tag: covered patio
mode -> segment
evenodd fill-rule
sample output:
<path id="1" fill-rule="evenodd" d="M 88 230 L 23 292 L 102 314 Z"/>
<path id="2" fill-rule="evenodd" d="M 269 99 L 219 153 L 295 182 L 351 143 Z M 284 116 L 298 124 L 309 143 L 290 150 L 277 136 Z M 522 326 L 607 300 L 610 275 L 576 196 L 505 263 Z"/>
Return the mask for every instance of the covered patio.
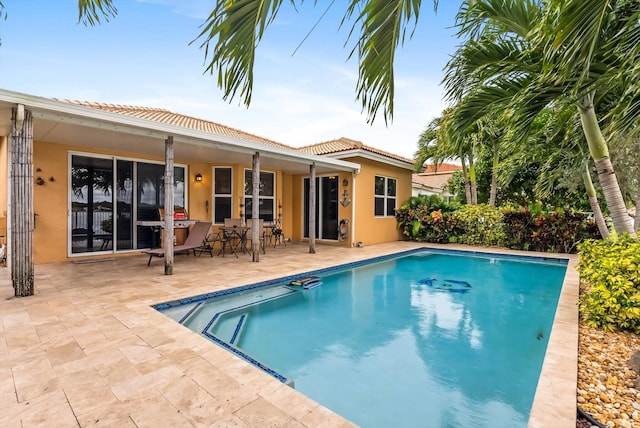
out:
<path id="1" fill-rule="evenodd" d="M 316 174 L 331 174 L 336 182 L 341 178 L 353 188 L 359 165 L 351 162 L 304 153 L 270 140 L 210 122 L 161 110 L 94 103 L 60 101 L 0 89 L 0 160 L 7 163 L 7 171 L 0 179 L 0 205 L 7 218 L 7 254 L 17 296 L 33 294 L 33 265 L 39 263 L 57 262 L 82 257 L 104 257 L 106 252 L 119 255 L 154 247 L 148 226 L 141 232 L 141 222 L 148 220 L 164 221 L 165 274 L 173 274 L 174 205 L 177 200 L 193 219 L 220 221 L 222 207 L 227 217 L 267 218 L 271 222 L 280 221 L 288 236 L 301 235 L 304 225 L 308 230 L 309 252 L 313 252 L 315 244 Z M 218 169 L 228 171 L 228 182 L 223 197 L 216 188 L 215 175 Z M 309 175 L 308 199 L 303 201 L 302 179 Z M 146 218 L 147 213 L 157 213 L 159 207 L 164 209 L 164 219 Z M 269 175 L 268 195 L 263 195 L 262 173 Z M 353 219 L 354 204 L 341 212 L 343 217 Z M 75 218 L 86 219 L 86 225 L 75 225 Z M 271 207 L 265 215 L 260 208 L 263 203 Z M 258 261 L 260 252 L 252 251 L 254 261 Z M 353 245 L 352 236 L 341 245 Z M 256 233 L 251 242 L 257 243 L 260 236 Z M 303 208 L 312 214 L 303 217 Z M 221 200 L 225 201 L 224 207 L 216 205 Z M 337 202 L 333 213 L 338 216 Z M 174 176 L 179 169 L 180 178 Z"/>

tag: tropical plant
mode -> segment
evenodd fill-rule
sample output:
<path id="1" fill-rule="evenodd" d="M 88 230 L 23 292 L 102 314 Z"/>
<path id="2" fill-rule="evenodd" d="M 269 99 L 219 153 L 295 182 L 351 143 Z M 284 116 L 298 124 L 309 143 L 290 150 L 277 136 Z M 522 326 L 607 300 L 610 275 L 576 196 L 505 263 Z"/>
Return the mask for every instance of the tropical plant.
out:
<path id="1" fill-rule="evenodd" d="M 502 218 L 502 212 L 497 208 L 486 204 L 474 205 L 465 205 L 463 208 L 456 212 L 457 226 L 463 231 L 458 238 L 458 242 L 471 245 L 493 246 L 498 245 L 503 245 L 504 239 L 504 232 Z"/>
<path id="2" fill-rule="evenodd" d="M 638 2 L 597 0 L 587 8 L 581 0 L 552 0 L 545 2 L 526 0 L 507 2 L 500 0 L 466 0 L 457 17 L 459 34 L 468 38 L 449 65 L 445 81 L 449 97 L 458 101 L 457 114 L 454 121 L 457 133 L 464 134 L 469 126 L 487 114 L 499 109 L 509 111 L 510 125 L 523 139 L 528 135 L 534 119 L 544 108 L 557 102 L 573 101 L 581 118 L 581 126 L 594 162 L 607 204 L 618 232 L 634 232 L 609 158 L 608 149 L 597 120 L 596 107 L 603 97 L 597 97 L 595 88 L 604 89 L 616 88 L 616 93 L 625 95 L 619 101 L 630 108 L 635 108 L 637 104 L 632 102 L 640 90 L 631 78 L 613 79 L 612 75 L 620 76 L 622 70 L 637 74 L 637 62 L 629 61 L 629 57 L 637 58 L 639 49 L 630 40 L 639 41 L 637 21 L 639 7 Z M 621 115 L 610 113 L 609 118 L 614 129 L 630 132 L 636 123 Z"/>
<path id="3" fill-rule="evenodd" d="M 585 288 L 580 297 L 580 311 L 582 316 L 589 325 L 610 331 L 625 330 L 640 334 L 640 242 L 626 234 L 599 241 L 591 240 L 585 241 L 579 245 L 580 260 L 578 269 Z"/>

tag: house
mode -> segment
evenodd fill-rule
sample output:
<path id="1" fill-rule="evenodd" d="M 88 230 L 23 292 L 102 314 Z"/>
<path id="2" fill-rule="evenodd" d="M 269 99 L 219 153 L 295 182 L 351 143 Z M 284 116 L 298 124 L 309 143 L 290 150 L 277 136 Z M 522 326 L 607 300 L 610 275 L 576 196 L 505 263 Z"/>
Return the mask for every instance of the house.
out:
<path id="1" fill-rule="evenodd" d="M 165 206 L 166 165 L 173 163 L 173 206 L 191 219 L 204 219 L 220 226 L 228 216 L 250 220 L 253 214 L 252 180 L 255 164 L 259 177 L 258 216 L 268 223 L 280 221 L 286 237 L 296 241 L 314 240 L 331 245 L 354 246 L 359 242 L 373 244 L 402 239 L 396 228 L 394 209 L 411 196 L 412 161 L 344 138 L 297 149 L 268 139 L 212 122 L 160 109 L 44 98 L 0 89 L 0 165 L 6 168 L 0 176 L 0 225 L 7 224 L 0 233 L 8 242 L 9 262 L 32 258 L 35 264 L 132 253 L 159 245 L 157 230 L 139 223 L 159 219 L 158 211 Z M 310 219 L 315 219 L 315 234 L 310 233 Z M 309 196 L 315 193 L 315 204 L 311 204 Z"/>
<path id="2" fill-rule="evenodd" d="M 445 200 L 449 200 L 452 196 L 446 188 L 447 183 L 456 171 L 461 171 L 462 167 L 458 165 L 446 163 L 436 165 L 430 164 L 425 166 L 425 172 L 412 173 L 412 196 L 425 195 L 437 195 L 442 196 Z"/>

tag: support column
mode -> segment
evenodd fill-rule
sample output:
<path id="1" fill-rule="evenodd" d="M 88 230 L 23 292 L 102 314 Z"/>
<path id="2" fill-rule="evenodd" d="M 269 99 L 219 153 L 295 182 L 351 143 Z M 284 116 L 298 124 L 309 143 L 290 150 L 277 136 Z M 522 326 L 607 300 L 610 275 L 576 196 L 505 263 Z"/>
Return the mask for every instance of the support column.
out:
<path id="1" fill-rule="evenodd" d="M 21 297 L 34 295 L 34 271 L 33 248 L 34 215 L 33 192 L 33 132 L 32 115 L 30 111 L 25 109 L 23 105 L 19 105 L 12 109 L 12 128 L 10 144 L 11 174 L 10 178 L 11 188 L 11 266 L 12 282 L 15 296 Z"/>
<path id="2" fill-rule="evenodd" d="M 252 176 L 252 221 L 251 230 L 252 252 L 252 262 L 259 262 L 260 244 L 259 235 L 263 231 L 258 230 L 259 224 L 259 202 L 260 180 L 260 159 L 259 152 L 257 152 L 253 155 Z"/>
<path id="3" fill-rule="evenodd" d="M 309 201 L 309 216 L 308 220 L 309 226 L 309 253 L 313 254 L 316 253 L 315 245 L 316 229 L 316 177 L 315 162 L 310 165 Z"/>
<path id="4" fill-rule="evenodd" d="M 164 185 L 164 256 L 165 264 L 164 275 L 173 275 L 174 245 L 174 223 L 173 219 L 174 215 L 174 160 L 173 137 L 169 136 L 165 141 L 165 162 Z"/>

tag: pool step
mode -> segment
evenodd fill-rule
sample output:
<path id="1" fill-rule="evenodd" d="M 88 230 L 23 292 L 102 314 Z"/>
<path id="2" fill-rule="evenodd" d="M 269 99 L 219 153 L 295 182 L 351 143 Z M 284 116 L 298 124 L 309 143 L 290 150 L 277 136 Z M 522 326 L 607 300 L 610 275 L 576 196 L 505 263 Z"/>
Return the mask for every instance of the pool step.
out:
<path id="1" fill-rule="evenodd" d="M 237 311 L 239 312 L 230 313 L 223 315 L 212 327 L 209 331 L 209 333 L 213 334 L 221 340 L 233 345 L 236 346 L 239 341 L 248 318 L 249 313 L 242 311 L 244 312 Z"/>
<path id="2" fill-rule="evenodd" d="M 239 318 L 236 327 L 232 336 L 229 342 L 229 343 L 234 344 L 236 343 L 237 339 L 239 339 L 246 321 L 248 314 L 242 314 Z"/>

